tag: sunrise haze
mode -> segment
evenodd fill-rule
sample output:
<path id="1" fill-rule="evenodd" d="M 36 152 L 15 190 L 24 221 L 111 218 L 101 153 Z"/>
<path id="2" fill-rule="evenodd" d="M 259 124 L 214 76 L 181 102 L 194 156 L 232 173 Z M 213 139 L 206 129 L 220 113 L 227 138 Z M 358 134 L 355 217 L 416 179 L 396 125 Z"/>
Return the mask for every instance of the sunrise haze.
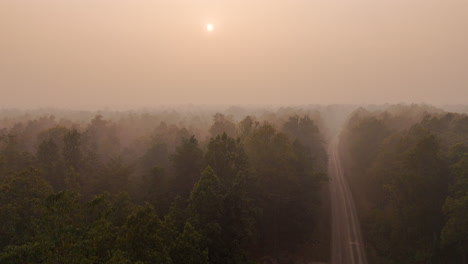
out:
<path id="1" fill-rule="evenodd" d="M 158 1 L 136 0 L 1 0 L 0 7 L 0 107 L 28 107 L 149 106 L 160 104 L 251 104 L 372 103 L 423 102 L 437 104 L 455 104 L 468 103 L 468 1 L 460 0 L 391 0 L 352 0 L 348 1 L 330 0 L 297 1 L 259 0 L 248 1 L 212 0 L 189 1 L 177 0 Z"/>

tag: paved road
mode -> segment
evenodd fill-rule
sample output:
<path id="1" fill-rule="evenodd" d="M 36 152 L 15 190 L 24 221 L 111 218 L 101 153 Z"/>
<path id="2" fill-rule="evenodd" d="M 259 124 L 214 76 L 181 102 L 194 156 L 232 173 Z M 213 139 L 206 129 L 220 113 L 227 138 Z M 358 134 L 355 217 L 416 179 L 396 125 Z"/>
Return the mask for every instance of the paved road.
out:
<path id="1" fill-rule="evenodd" d="M 332 245 L 331 264 L 367 264 L 367 261 L 362 241 L 361 231 L 352 195 L 343 174 L 342 166 L 337 152 L 338 140 L 336 139 L 330 144 L 329 151 L 329 166 L 330 188 L 332 215 Z"/>

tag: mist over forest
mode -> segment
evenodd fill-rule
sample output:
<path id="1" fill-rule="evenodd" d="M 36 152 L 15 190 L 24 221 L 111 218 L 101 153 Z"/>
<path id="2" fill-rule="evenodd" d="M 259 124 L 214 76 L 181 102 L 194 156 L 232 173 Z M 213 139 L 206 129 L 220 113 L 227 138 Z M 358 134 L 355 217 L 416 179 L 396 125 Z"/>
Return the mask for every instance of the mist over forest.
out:
<path id="1" fill-rule="evenodd" d="M 0 0 L 0 264 L 468 264 L 468 0 L 38 0 Z"/>
<path id="2" fill-rule="evenodd" d="M 329 144 L 339 139 L 339 155 L 354 199 L 368 263 L 462 263 L 466 261 L 468 230 L 468 116 L 428 105 L 402 104 L 398 105 L 319 105 L 280 107 L 247 107 L 237 106 L 215 107 L 192 106 L 128 111 L 98 111 L 49 109 L 0 111 L 0 263 L 293 263 L 330 262 L 333 258 L 333 199 L 328 186 L 336 180 L 330 173 Z M 453 108 L 463 113 L 463 107 Z"/>

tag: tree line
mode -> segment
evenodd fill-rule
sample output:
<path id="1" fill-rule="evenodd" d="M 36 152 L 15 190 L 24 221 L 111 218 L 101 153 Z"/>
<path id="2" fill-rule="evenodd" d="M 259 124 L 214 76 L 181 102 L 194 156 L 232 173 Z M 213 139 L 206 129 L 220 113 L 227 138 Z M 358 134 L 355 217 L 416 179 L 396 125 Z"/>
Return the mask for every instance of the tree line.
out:
<path id="1" fill-rule="evenodd" d="M 348 172 L 348 178 L 357 202 L 367 247 L 375 263 L 467 263 L 468 243 L 468 116 L 464 114 L 447 113 L 414 107 L 401 107 L 396 111 L 368 111 L 364 109 L 357 109 L 350 118 L 342 134 L 341 141 L 341 150 Z"/>
<path id="2" fill-rule="evenodd" d="M 50 116 L 13 123 L 0 129 L 0 263 L 236 263 L 252 263 L 262 257 L 293 253 L 311 239 L 321 201 L 318 194 L 321 184 L 326 181 L 326 157 L 323 136 L 317 121 L 306 115 L 292 115 L 287 118 L 272 118 L 276 123 L 258 120 L 253 116 L 248 116 L 237 122 L 231 117 L 217 112 L 210 126 L 191 127 L 163 122 L 153 125 L 149 134 L 143 134 L 149 129 L 136 126 L 131 120 L 152 120 L 147 116 L 107 120 L 99 114 L 87 123 L 56 119 Z M 139 136 L 126 137 L 132 133 Z"/>

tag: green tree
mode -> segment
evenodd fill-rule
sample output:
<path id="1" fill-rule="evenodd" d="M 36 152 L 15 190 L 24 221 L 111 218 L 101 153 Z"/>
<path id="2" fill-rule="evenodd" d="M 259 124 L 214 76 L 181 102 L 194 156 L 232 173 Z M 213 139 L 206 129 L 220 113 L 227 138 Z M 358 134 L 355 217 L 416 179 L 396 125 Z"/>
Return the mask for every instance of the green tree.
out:
<path id="1" fill-rule="evenodd" d="M 455 177 L 455 182 L 451 188 L 450 196 L 446 200 L 443 207 L 443 210 L 447 220 L 441 234 L 442 246 L 446 248 L 453 246 L 462 257 L 461 263 L 466 263 L 468 252 L 468 154 L 465 154 L 461 160 L 453 166 L 452 170 Z"/>
<path id="2" fill-rule="evenodd" d="M 18 136 L 11 134 L 7 134 L 0 138 L 0 176 L 5 175 L 12 173 L 16 173 L 35 165 L 35 160 L 33 155 L 26 151 L 22 151 L 19 145 Z"/>
<path id="3" fill-rule="evenodd" d="M 128 254 L 118 247 L 119 237 L 122 233 L 122 229 L 128 217 L 134 209 L 134 205 L 130 201 L 129 196 L 125 194 L 113 195 L 107 193 L 103 193 L 87 203 L 83 209 L 83 213 L 87 224 L 84 235 L 82 239 L 82 244 L 93 263 L 109 263 L 130 262 Z"/>
<path id="4" fill-rule="evenodd" d="M 97 157 L 101 159 L 114 158 L 119 155 L 120 148 L 120 144 L 119 140 L 117 136 L 117 127 L 111 122 L 103 119 L 103 115 L 96 115 L 91 121 L 85 131 L 83 135 L 83 140 L 88 149 L 88 152 L 96 153 Z"/>
<path id="5" fill-rule="evenodd" d="M 20 245 L 28 241 L 35 233 L 34 225 L 34 220 L 41 216 L 40 206 L 43 200 L 52 193 L 52 188 L 42 179 L 38 176 L 38 172 L 33 170 L 28 170 L 0 179 L 0 250 L 6 246 L 11 245 Z"/>
<path id="6" fill-rule="evenodd" d="M 322 181 L 326 179 L 323 174 L 315 173 L 316 164 L 312 157 L 309 149 L 296 140 L 293 144 L 285 134 L 279 133 L 270 125 L 265 123 L 255 129 L 248 138 L 244 139 L 248 155 L 257 176 L 257 187 L 254 196 L 262 211 L 262 215 L 258 223 L 260 234 L 260 243 L 265 254 L 277 254 L 281 251 L 293 251 L 310 237 L 316 217 L 316 210 L 319 206 L 318 189 Z"/>
<path id="7" fill-rule="evenodd" d="M 438 246 L 440 242 L 438 238 L 443 225 L 442 206 L 446 196 L 450 174 L 446 163 L 442 157 L 439 142 L 434 135 L 418 127 L 414 127 L 413 129 L 387 141 L 381 148 L 382 152 L 374 162 L 374 167 L 370 175 L 375 175 L 373 180 L 378 182 L 382 194 L 377 201 L 373 201 L 376 207 L 371 217 L 367 221 L 368 238 L 379 254 L 391 260 L 401 263 L 411 263 L 426 262 L 435 259 L 438 253 Z M 385 242 L 381 239 L 385 236 L 389 237 Z"/>
<path id="8" fill-rule="evenodd" d="M 235 263 L 246 261 L 247 249 L 251 248 L 255 238 L 255 221 L 259 213 L 258 207 L 253 198 L 253 193 L 255 192 L 256 184 L 254 173 L 250 166 L 248 158 L 240 139 L 235 139 L 228 136 L 224 134 L 211 139 L 208 145 L 206 156 L 206 162 L 214 171 L 220 181 L 222 195 L 222 216 L 219 222 L 223 229 L 223 240 L 227 248 L 231 248 L 232 256 L 228 257 Z"/>
<path id="9" fill-rule="evenodd" d="M 115 194 L 121 192 L 125 192 L 129 191 L 130 176 L 133 172 L 133 168 L 131 166 L 124 164 L 123 158 L 113 158 L 109 159 L 105 165 L 101 169 L 96 180 L 95 190 L 94 193 L 101 193 L 105 191 Z"/>
<path id="10" fill-rule="evenodd" d="M 293 141 L 298 141 L 304 146 L 310 150 L 309 154 L 315 161 L 317 172 L 326 170 L 327 158 L 321 133 L 320 133 L 319 129 L 312 119 L 307 115 L 303 116 L 302 118 L 296 115 L 291 117 L 290 117 L 288 121 L 284 123 L 283 128 L 283 132 Z"/>
<path id="11" fill-rule="evenodd" d="M 220 220 L 222 216 L 223 205 L 220 180 L 209 166 L 202 173 L 200 179 L 195 185 L 190 196 L 189 203 L 189 209 L 191 216 L 190 220 L 194 227 L 202 233 L 203 239 L 202 245 L 205 245 L 208 249 L 210 263 L 221 263 L 224 256 L 222 254 L 223 242 L 221 237 L 223 232 Z"/>
<path id="12" fill-rule="evenodd" d="M 201 244 L 202 240 L 202 236 L 188 223 L 184 227 L 183 233 L 176 239 L 174 244 L 171 248 L 170 253 L 173 264 L 206 264 L 210 263 L 208 260 L 208 250 L 202 248 Z"/>
<path id="13" fill-rule="evenodd" d="M 168 252 L 171 241 L 164 240 L 162 234 L 162 224 L 153 207 L 148 204 L 137 207 L 128 217 L 126 223 L 123 228 L 123 232 L 119 240 L 120 240 L 121 248 L 128 253 L 129 258 L 134 262 L 140 261 L 143 263 L 165 263 L 170 264 L 171 260 Z"/>
<path id="14" fill-rule="evenodd" d="M 170 193 L 170 186 L 167 175 L 165 169 L 158 167 L 154 167 L 150 172 L 143 176 L 143 180 L 142 185 L 145 186 L 140 188 L 144 193 L 143 200 L 152 204 L 156 209 L 159 214 L 165 213 L 170 206 L 174 195 Z"/>
<path id="15" fill-rule="evenodd" d="M 50 195 L 45 201 L 42 207 L 43 211 L 41 216 L 35 224 L 36 232 L 33 238 L 29 242 L 22 245 L 9 247 L 5 253 L 0 256 L 1 263 L 62 263 L 83 264 L 92 263 L 80 238 L 83 236 L 84 224 L 83 218 L 80 212 L 76 194 L 68 192 L 63 192 Z"/>
<path id="16" fill-rule="evenodd" d="M 171 157 L 172 164 L 175 171 L 174 179 L 172 183 L 176 194 L 188 199 L 191 190 L 198 179 L 204 164 L 203 156 L 203 152 L 200 148 L 197 140 L 193 135 L 188 139 L 183 139 L 182 144 L 176 148 L 176 153 L 173 155 Z"/>
<path id="17" fill-rule="evenodd" d="M 70 168 L 74 168 L 76 171 L 80 171 L 83 157 L 81 146 L 81 135 L 77 129 L 73 129 L 66 133 L 64 137 L 64 143 L 63 154 L 66 165 Z"/>
<path id="18" fill-rule="evenodd" d="M 38 148 L 37 154 L 37 158 L 41 167 L 43 171 L 44 177 L 53 187 L 53 188 L 58 191 L 65 189 L 65 184 L 64 180 L 65 170 L 58 146 L 52 137 L 41 142 Z"/>
<path id="19" fill-rule="evenodd" d="M 205 158 L 208 165 L 211 166 L 223 183 L 228 185 L 234 182 L 235 178 L 241 173 L 247 172 L 249 169 L 248 158 L 241 143 L 240 139 L 235 139 L 230 137 L 225 133 L 221 134 L 211 139 L 208 145 L 208 149 Z"/>
<path id="20" fill-rule="evenodd" d="M 237 135 L 237 129 L 235 124 L 231 119 L 220 113 L 216 113 L 213 117 L 213 121 L 214 121 L 213 125 L 211 126 L 209 130 L 212 137 L 214 137 L 224 134 L 222 133 L 226 133 L 228 136 L 233 137 Z"/>
<path id="21" fill-rule="evenodd" d="M 233 263 L 242 263 L 248 261 L 247 256 L 247 252 L 252 246 L 255 230 L 255 219 L 258 214 L 257 208 L 252 198 L 252 191 L 255 187 L 255 182 L 252 170 L 250 169 L 248 158 L 241 143 L 240 139 L 234 139 L 224 134 L 211 139 L 208 145 L 206 156 L 206 162 L 211 167 L 203 172 L 210 175 L 212 169 L 216 177 L 212 176 L 212 183 L 213 193 L 219 196 L 220 206 L 219 216 L 213 217 L 217 220 L 212 226 L 221 228 L 219 241 L 209 248 L 210 260 L 216 263 L 221 263 L 223 259 L 228 259 Z M 193 195 L 199 185 L 197 183 L 191 195 Z M 207 237 L 212 237 L 210 234 L 206 234 Z M 201 178 L 199 184 L 204 182 Z M 230 252 L 225 250 L 230 248 Z"/>
<path id="22" fill-rule="evenodd" d="M 50 139 L 42 141 L 38 148 L 37 155 L 38 161 L 48 167 L 52 167 L 54 164 L 60 160 L 60 156 L 58 147 L 54 140 L 51 137 Z"/>

